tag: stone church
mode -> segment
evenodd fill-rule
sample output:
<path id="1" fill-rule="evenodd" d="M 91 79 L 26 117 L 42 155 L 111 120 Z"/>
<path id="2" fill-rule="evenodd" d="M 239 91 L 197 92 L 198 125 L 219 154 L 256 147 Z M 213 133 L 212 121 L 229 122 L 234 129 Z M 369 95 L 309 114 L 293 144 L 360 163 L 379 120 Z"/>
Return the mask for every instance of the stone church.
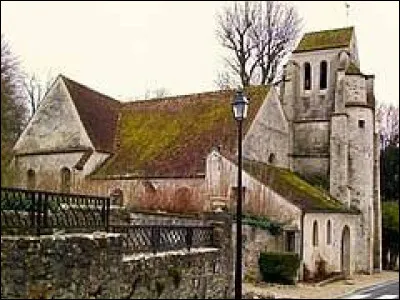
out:
<path id="1" fill-rule="evenodd" d="M 244 89 L 250 102 L 248 117 L 244 123 L 243 156 L 244 209 L 246 214 L 266 216 L 285 225 L 283 233 L 273 244 L 276 250 L 298 252 L 307 271 L 316 272 L 318 260 L 326 261 L 328 271 L 349 274 L 356 272 L 372 273 L 381 269 L 381 236 L 378 137 L 375 124 L 374 76 L 361 73 L 354 27 L 305 33 L 284 69 L 284 80 L 277 86 L 254 86 Z M 132 209 L 154 211 L 168 211 L 186 213 L 212 210 L 219 205 L 234 212 L 237 169 L 237 133 L 231 110 L 234 91 L 219 91 L 130 102 L 118 101 L 91 89 L 60 74 L 14 147 L 15 155 L 13 162 L 17 175 L 16 186 L 65 192 L 112 195 L 119 204 Z"/>

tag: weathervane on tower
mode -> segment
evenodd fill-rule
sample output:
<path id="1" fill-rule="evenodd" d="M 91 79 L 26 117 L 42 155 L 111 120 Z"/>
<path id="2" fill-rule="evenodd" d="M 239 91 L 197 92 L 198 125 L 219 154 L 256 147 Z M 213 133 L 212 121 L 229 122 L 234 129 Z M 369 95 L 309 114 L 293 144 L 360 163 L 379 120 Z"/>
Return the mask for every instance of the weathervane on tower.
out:
<path id="1" fill-rule="evenodd" d="M 346 1 L 345 0 L 346 15 L 346 21 L 348 27 L 349 25 L 349 10 L 350 6 L 348 2 Z"/>

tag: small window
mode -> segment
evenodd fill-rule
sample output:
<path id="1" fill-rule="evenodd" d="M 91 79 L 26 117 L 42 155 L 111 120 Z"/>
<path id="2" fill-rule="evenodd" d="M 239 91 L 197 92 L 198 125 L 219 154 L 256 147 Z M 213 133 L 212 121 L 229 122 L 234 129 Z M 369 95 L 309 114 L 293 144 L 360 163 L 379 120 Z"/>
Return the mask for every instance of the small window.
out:
<path id="1" fill-rule="evenodd" d="M 320 89 L 322 90 L 327 88 L 327 63 L 326 61 L 322 61 L 320 65 Z"/>
<path id="2" fill-rule="evenodd" d="M 318 226 L 317 221 L 314 221 L 313 226 L 313 246 L 318 246 Z"/>
<path id="3" fill-rule="evenodd" d="M 110 195 L 111 200 L 111 204 L 115 205 L 119 205 L 122 206 L 123 204 L 123 191 L 119 188 L 113 189 Z"/>
<path id="4" fill-rule="evenodd" d="M 35 189 L 36 187 L 36 175 L 34 170 L 30 169 L 27 172 L 27 188 L 30 189 Z"/>
<path id="5" fill-rule="evenodd" d="M 288 231 L 286 232 L 285 245 L 285 251 L 290 252 L 295 252 L 295 231 Z"/>
<path id="6" fill-rule="evenodd" d="M 275 162 L 275 154 L 273 153 L 271 153 L 268 158 L 268 163 L 270 164 L 274 164 Z"/>
<path id="7" fill-rule="evenodd" d="M 311 67 L 310 63 L 306 62 L 304 65 L 304 89 L 307 90 L 311 90 L 311 79 L 312 81 Z"/>
<path id="8" fill-rule="evenodd" d="M 250 237 L 250 241 L 253 242 L 255 241 L 256 237 L 256 228 L 252 226 L 250 229 L 250 235 L 249 233 Z"/>
<path id="9" fill-rule="evenodd" d="M 359 120 L 358 123 L 358 127 L 360 128 L 364 128 L 365 126 L 365 120 Z"/>
<path id="10" fill-rule="evenodd" d="M 70 192 L 71 184 L 71 171 L 67 168 L 65 167 L 61 169 L 61 192 L 64 193 L 68 193 Z"/>
<path id="11" fill-rule="evenodd" d="M 331 230 L 332 232 L 331 226 L 331 222 L 332 221 L 328 220 L 327 225 L 327 244 L 330 245 L 331 243 Z"/>

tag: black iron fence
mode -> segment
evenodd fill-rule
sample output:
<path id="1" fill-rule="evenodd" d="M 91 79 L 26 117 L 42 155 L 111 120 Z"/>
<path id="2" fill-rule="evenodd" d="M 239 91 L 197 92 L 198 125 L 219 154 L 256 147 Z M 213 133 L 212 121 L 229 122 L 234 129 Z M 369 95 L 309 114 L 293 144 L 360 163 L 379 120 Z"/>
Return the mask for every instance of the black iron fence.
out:
<path id="1" fill-rule="evenodd" d="M 110 199 L 106 197 L 102 197 L 86 195 L 67 194 L 12 188 L 1 188 L 1 223 L 2 229 L 8 230 L 12 229 L 25 230 L 28 232 L 34 232 L 39 235 L 52 229 L 60 229 L 71 230 L 84 228 L 87 229 L 98 229 L 108 231 L 110 207 Z"/>
<path id="2" fill-rule="evenodd" d="M 86 195 L 68 194 L 12 188 L 1 188 L 1 225 L 2 233 L 34 234 L 38 235 L 52 233 L 54 229 L 61 229 L 67 232 L 87 232 L 98 230 L 122 234 L 123 240 L 122 251 L 126 253 L 155 252 L 172 250 L 187 249 L 202 247 L 210 247 L 214 245 L 213 227 L 202 225 L 132 224 L 118 225 L 110 224 L 110 198 Z"/>
<path id="3" fill-rule="evenodd" d="M 150 252 L 157 253 L 155 252 L 174 250 L 185 249 L 190 250 L 191 248 L 210 247 L 214 245 L 213 230 L 213 226 L 190 226 L 168 225 L 113 225 L 109 228 L 114 232 L 122 233 L 124 238 L 123 241 L 123 251 L 127 253 Z"/>

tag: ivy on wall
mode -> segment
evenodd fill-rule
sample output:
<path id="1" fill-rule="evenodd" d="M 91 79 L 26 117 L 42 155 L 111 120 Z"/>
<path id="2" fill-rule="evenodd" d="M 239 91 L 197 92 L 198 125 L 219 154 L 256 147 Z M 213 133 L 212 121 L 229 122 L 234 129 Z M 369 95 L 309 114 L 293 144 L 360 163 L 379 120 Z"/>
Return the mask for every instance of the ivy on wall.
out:
<path id="1" fill-rule="evenodd" d="M 244 215 L 242 217 L 242 224 L 245 225 L 249 225 L 258 228 L 266 230 L 268 230 L 271 235 L 275 236 L 281 234 L 283 227 L 284 224 L 276 221 L 273 221 L 268 218 L 264 216 Z M 236 220 L 236 216 L 234 214 L 234 220 Z"/>

